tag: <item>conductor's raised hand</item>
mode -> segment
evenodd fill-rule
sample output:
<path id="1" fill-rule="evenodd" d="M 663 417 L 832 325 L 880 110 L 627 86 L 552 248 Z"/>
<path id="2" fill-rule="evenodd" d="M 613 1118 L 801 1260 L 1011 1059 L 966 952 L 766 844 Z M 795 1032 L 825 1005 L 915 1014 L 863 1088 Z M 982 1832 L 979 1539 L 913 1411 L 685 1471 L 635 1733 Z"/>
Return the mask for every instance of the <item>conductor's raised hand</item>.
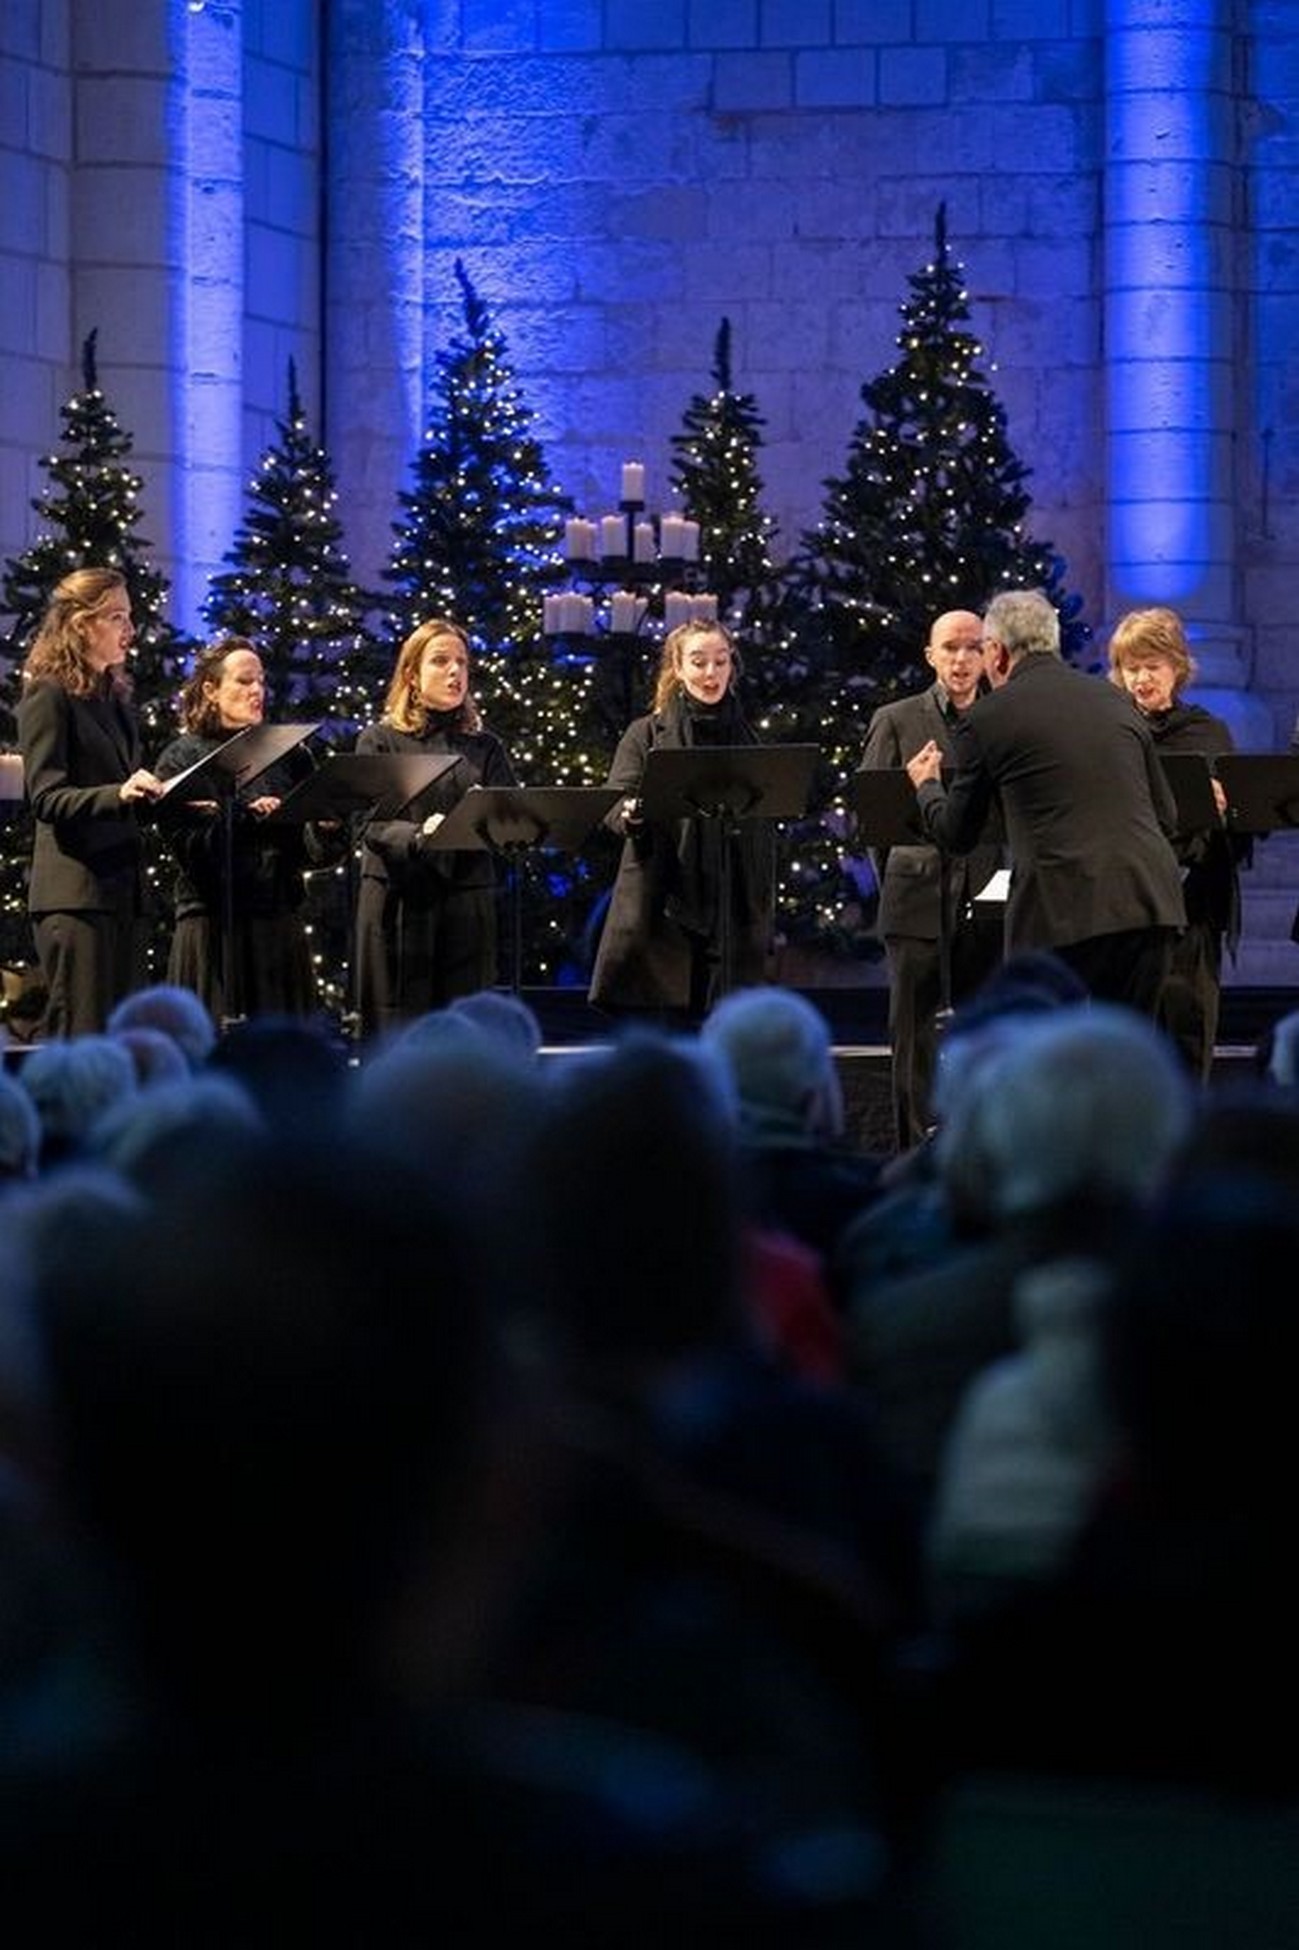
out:
<path id="1" fill-rule="evenodd" d="M 941 778 L 942 752 L 936 741 L 930 739 L 906 764 L 905 768 L 912 785 L 917 788 L 923 784 Z"/>

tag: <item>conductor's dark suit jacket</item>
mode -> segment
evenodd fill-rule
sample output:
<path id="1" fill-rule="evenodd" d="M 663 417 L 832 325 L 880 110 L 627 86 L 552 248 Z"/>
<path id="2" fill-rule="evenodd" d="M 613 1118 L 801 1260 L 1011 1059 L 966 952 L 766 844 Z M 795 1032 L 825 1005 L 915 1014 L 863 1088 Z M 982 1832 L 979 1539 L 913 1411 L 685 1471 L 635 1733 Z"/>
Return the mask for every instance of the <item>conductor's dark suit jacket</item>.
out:
<path id="1" fill-rule="evenodd" d="M 902 936 L 934 941 L 940 938 L 940 856 L 932 844 L 871 846 L 871 856 L 881 888 L 876 929 L 883 938 Z M 872 716 L 862 759 L 864 770 L 900 768 L 931 740 L 937 742 L 948 765 L 954 762 L 951 725 L 943 710 L 938 687 L 934 684 L 923 692 L 880 706 Z M 1003 862 L 1000 847 L 982 842 L 949 864 L 949 911 L 958 916 Z"/>
<path id="2" fill-rule="evenodd" d="M 1178 864 L 1171 839 L 1176 827 L 1176 806 L 1148 728 L 1135 706 L 1116 686 L 1069 666 L 1054 654 L 1039 652 L 1021 656 L 1004 685 L 974 703 L 952 730 L 957 769 L 946 791 L 938 780 L 920 786 L 917 797 L 925 827 L 939 844 L 963 852 L 977 841 L 991 807 L 1000 805 L 1012 866 L 1007 921 L 1007 950 L 1050 949 L 1132 929 L 1184 927 L 1186 919 Z"/>
<path id="3" fill-rule="evenodd" d="M 26 790 L 36 824 L 27 905 L 33 914 L 56 912 L 133 912 L 141 905 L 143 874 L 142 836 L 135 814 L 120 802 L 119 787 L 141 764 L 138 722 L 129 703 L 107 691 L 76 697 L 53 682 L 37 679 L 24 691 L 17 714 Z"/>

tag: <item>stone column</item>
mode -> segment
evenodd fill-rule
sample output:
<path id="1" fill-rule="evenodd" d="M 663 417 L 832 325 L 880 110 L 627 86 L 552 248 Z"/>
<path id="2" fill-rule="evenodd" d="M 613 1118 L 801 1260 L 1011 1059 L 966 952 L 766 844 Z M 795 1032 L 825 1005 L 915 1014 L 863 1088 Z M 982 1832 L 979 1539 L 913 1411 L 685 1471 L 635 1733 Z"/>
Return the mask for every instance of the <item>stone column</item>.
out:
<path id="1" fill-rule="evenodd" d="M 348 545 L 357 581 L 376 588 L 391 545 L 397 490 L 406 486 L 422 433 L 424 309 L 423 10 L 398 0 L 326 0 L 328 103 L 325 437 L 339 478 L 349 486 Z"/>
<path id="2" fill-rule="evenodd" d="M 1236 546 L 1237 504 L 1233 434 L 1242 302 L 1237 287 L 1240 183 L 1236 152 L 1231 0 L 1106 0 L 1106 156 L 1104 182 L 1104 307 L 1109 532 L 1107 610 L 1111 621 L 1136 604 L 1167 603 L 1185 619 L 1201 675 L 1195 695 L 1228 719 L 1242 748 L 1269 749 L 1274 741 L 1270 710 L 1248 692 L 1248 647 L 1239 624 L 1241 595 Z"/>

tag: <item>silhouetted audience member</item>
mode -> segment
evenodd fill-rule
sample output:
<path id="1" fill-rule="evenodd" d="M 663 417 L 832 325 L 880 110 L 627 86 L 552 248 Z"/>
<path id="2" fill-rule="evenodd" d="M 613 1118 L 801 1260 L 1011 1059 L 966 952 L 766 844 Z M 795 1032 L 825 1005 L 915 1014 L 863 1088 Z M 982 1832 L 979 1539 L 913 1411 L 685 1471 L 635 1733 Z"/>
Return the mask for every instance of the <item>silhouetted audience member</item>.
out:
<path id="1" fill-rule="evenodd" d="M 739 1103 L 739 1152 L 750 1210 L 760 1223 L 790 1233 L 820 1253 L 828 1272 L 843 1229 L 863 1211 L 875 1194 L 881 1161 L 852 1150 L 846 1140 L 843 1098 L 828 1021 L 819 1009 L 796 991 L 775 985 L 735 990 L 715 1004 L 698 1031 L 703 1044 L 719 1053 L 732 1078 Z"/>
<path id="2" fill-rule="evenodd" d="M 1020 1342 L 1015 1310 L 1016 1284 L 1027 1272 L 1079 1254 L 1105 1256 L 1142 1200 L 1153 1196 L 1192 1126 L 1196 1101 L 1193 1086 L 1170 1040 L 1147 1019 L 1120 1005 L 1095 1003 L 1025 1016 L 978 1065 L 936 1138 L 946 1194 L 956 1215 L 967 1215 L 963 1236 L 928 1266 L 886 1282 L 864 1282 L 854 1289 L 847 1322 L 849 1374 L 874 1402 L 889 1455 L 927 1507 L 935 1490 L 943 1449 L 967 1388 L 988 1364 L 1013 1353 Z"/>
<path id="3" fill-rule="evenodd" d="M 514 1238 L 527 1305 L 537 1307 L 570 1399 L 562 1433 L 571 1464 L 547 1527 L 552 1540 L 498 1683 L 512 1700 L 600 1716 L 678 1741 L 767 1817 L 770 1847 L 803 1846 L 837 1828 L 849 1843 L 840 1920 L 873 1918 L 888 1883 L 860 1879 L 870 1853 L 895 1870 L 900 1763 L 883 1676 L 893 1645 L 915 1615 L 916 1528 L 880 1461 L 868 1412 L 844 1391 L 811 1385 L 786 1372 L 761 1346 L 743 1290 L 743 1211 L 730 1086 L 711 1048 L 643 1033 L 577 1060 L 557 1082 L 533 1145 L 522 1152 Z M 810 1900 L 804 1922 L 813 1930 L 826 1913 Z"/>
<path id="4" fill-rule="evenodd" d="M 198 1069 L 206 1062 L 217 1042 L 217 1024 L 195 991 L 179 985 L 162 982 L 139 988 L 123 998 L 110 1013 L 107 1024 L 110 1034 L 136 1026 L 154 1028 L 170 1035 L 182 1051 L 191 1069 Z"/>
<path id="5" fill-rule="evenodd" d="M 34 1176 L 38 1168 L 41 1138 L 40 1119 L 32 1096 L 9 1070 L 0 1067 L 0 1190 L 9 1181 L 21 1181 Z"/>
<path id="6" fill-rule="evenodd" d="M 483 1901 L 488 1828 L 461 1827 L 443 1753 L 421 1730 L 425 1715 L 460 1689 L 466 1636 L 443 1626 L 473 1594 L 455 1591 L 460 1531 L 477 1553 L 486 1517 L 479 1496 L 494 1357 L 471 1245 L 449 1193 L 387 1156 L 376 1169 L 355 1144 L 344 1162 L 330 1133 L 297 1145 L 250 1132 L 215 1133 L 158 1201 L 140 1192 L 83 1204 L 76 1225 L 43 1223 L 29 1269 L 37 1354 L 47 1393 L 59 1505 L 107 1600 L 99 1645 L 121 1713 L 112 1729 L 70 1711 L 36 1767 L 8 1747 L 0 1767 L 0 1861 L 18 1915 L 39 1895 L 42 1938 L 49 1943 L 267 1945 L 296 1939 L 413 1942 L 459 1924 L 470 1876 Z M 484 1601 L 476 1622 L 485 1641 L 492 1624 Z"/>
<path id="7" fill-rule="evenodd" d="M 85 1153 L 93 1125 L 112 1103 L 134 1095 L 139 1090 L 134 1062 L 127 1048 L 110 1034 L 91 1033 L 39 1044 L 24 1057 L 18 1077 L 36 1109 L 41 1129 L 40 1170 L 47 1170 Z"/>
<path id="8" fill-rule="evenodd" d="M 954 1655 L 943 1721 L 952 1735 L 956 1765 L 1106 1775 L 1293 1797 L 1299 1784 L 1299 1745 L 1291 1672 L 1297 1612 L 1282 1545 L 1293 1499 L 1292 1387 L 1299 1346 L 1299 1317 L 1283 1274 L 1299 1254 L 1299 1212 L 1292 1185 L 1249 1167 L 1197 1166 L 1181 1171 L 1133 1231 L 1102 1318 L 1101 1373 L 1119 1440 L 1073 1547 L 1056 1576 L 988 1613 L 966 1618 L 951 1638 Z"/>
<path id="9" fill-rule="evenodd" d="M 206 1065 L 213 1073 L 235 1077 L 246 1087 L 269 1124 L 289 1136 L 327 1130 L 342 1113 L 349 1072 L 347 1047 L 330 1026 L 321 1019 L 263 1013 L 232 1024 L 220 1034 Z"/>

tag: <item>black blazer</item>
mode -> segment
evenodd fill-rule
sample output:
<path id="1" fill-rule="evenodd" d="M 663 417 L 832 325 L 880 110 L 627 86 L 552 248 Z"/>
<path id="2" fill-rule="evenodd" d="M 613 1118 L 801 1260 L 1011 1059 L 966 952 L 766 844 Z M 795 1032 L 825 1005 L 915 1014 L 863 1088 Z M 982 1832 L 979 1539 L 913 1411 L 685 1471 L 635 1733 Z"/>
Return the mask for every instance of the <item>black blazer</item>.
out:
<path id="1" fill-rule="evenodd" d="M 904 936 L 935 941 L 939 940 L 940 857 L 933 844 L 870 848 L 880 890 L 876 928 L 881 937 Z M 861 765 L 868 769 L 900 768 L 931 739 L 938 743 L 948 764 L 954 762 L 951 729 L 940 703 L 936 684 L 926 690 L 877 707 L 871 719 Z M 967 901 L 973 899 L 1004 860 L 1001 847 L 982 842 L 949 863 L 949 897 L 952 913 L 959 914 Z"/>
<path id="2" fill-rule="evenodd" d="M 29 911 L 116 911 L 139 904 L 143 875 L 143 841 L 135 813 L 121 804 L 119 787 L 141 764 L 139 725 L 130 703 L 105 690 L 86 697 L 74 696 L 52 680 L 36 679 L 25 690 L 17 710 L 19 744 L 23 757 L 27 796 L 36 822 L 28 900 Z"/>
<path id="3" fill-rule="evenodd" d="M 977 701 L 952 731 L 958 767 L 948 790 L 935 780 L 920 787 L 918 797 L 924 825 L 938 843 L 963 852 L 977 841 L 992 805 L 1001 806 L 1012 866 L 1007 921 L 1007 950 L 1054 948 L 1112 933 L 1151 927 L 1184 928 L 1187 919 L 1173 840 L 1177 810 L 1148 726 L 1131 700 L 1108 680 L 1078 671 L 1053 654 L 1038 652 L 1020 657 L 1005 684 Z"/>

